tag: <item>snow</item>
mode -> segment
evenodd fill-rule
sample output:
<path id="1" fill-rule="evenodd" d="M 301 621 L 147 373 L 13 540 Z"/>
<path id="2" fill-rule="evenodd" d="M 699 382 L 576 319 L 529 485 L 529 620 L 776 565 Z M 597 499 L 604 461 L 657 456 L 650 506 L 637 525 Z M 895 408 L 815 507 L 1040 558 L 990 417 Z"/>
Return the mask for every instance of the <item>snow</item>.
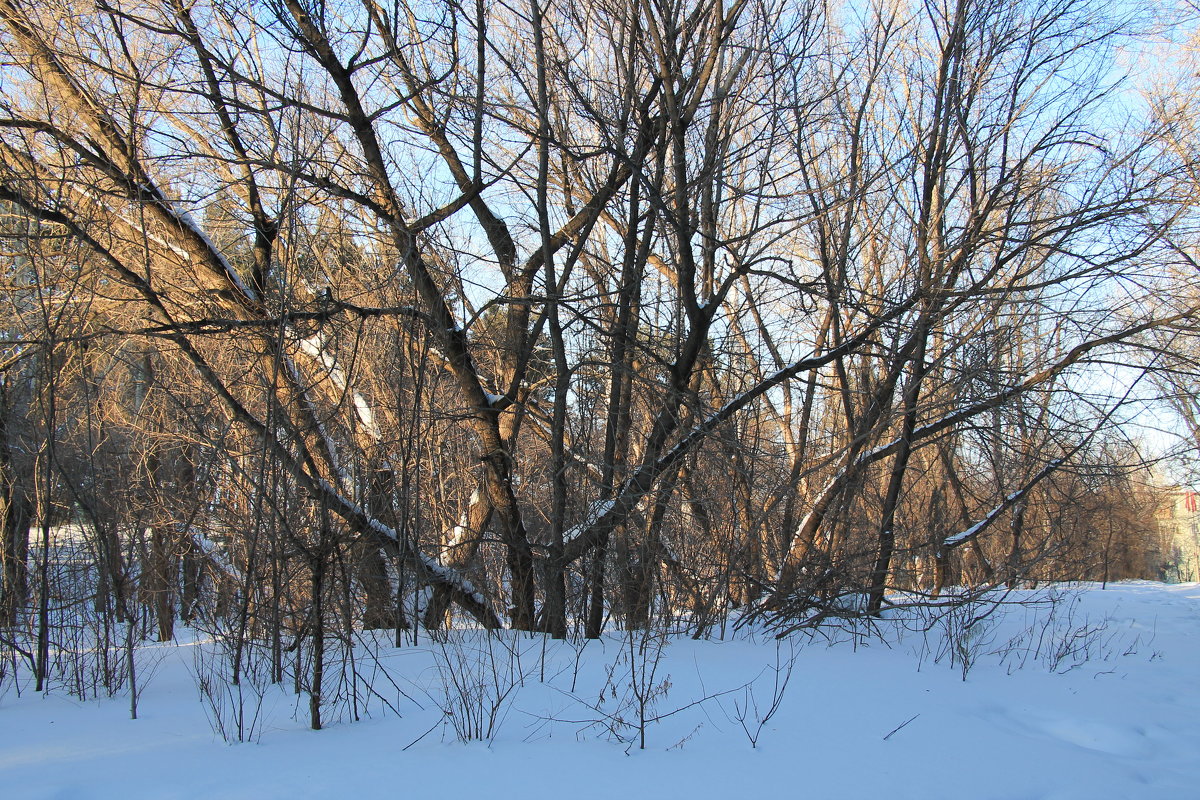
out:
<path id="1" fill-rule="evenodd" d="M 952 547 L 972 538 L 985 529 L 1005 510 L 1002 506 L 998 506 L 986 515 L 983 519 L 966 529 L 946 537 L 942 546 L 947 548 Z"/>
<path id="2" fill-rule="evenodd" d="M 472 491 L 467 507 L 459 517 L 459 523 L 453 527 L 446 541 L 446 551 L 452 551 L 466 543 L 476 532 L 471 529 L 469 525 L 471 509 L 481 502 L 481 491 L 477 488 Z"/>
<path id="3" fill-rule="evenodd" d="M 318 332 L 309 337 L 300 340 L 300 351 L 321 365 L 330 380 L 339 391 L 346 391 L 349 385 L 345 373 L 337 363 L 336 357 L 329 351 L 324 336 Z M 374 441 L 379 441 L 382 435 L 376 423 L 372 409 L 364 397 L 358 391 L 351 391 L 352 399 L 356 414 L 363 427 Z"/>
<path id="4" fill-rule="evenodd" d="M 194 528 L 188 531 L 192 541 L 202 554 L 208 559 L 224 574 L 230 576 L 241 576 L 241 570 L 233 564 L 227 555 L 225 549 L 209 539 L 205 532 Z M 86 541 L 81 537 L 78 541 Z"/>
<path id="5" fill-rule="evenodd" d="M 411 549 L 403 543 L 397 531 L 367 513 L 363 507 L 343 496 L 336 487 L 321 479 L 317 482 L 330 499 L 336 499 L 341 506 L 352 514 L 363 519 L 371 529 L 384 538 L 398 543 L 420 562 L 421 567 L 439 580 L 456 588 L 472 598 L 480 606 L 487 607 L 488 603 L 484 597 L 467 578 L 457 571 L 442 564 L 433 557 Z"/>
<path id="6" fill-rule="evenodd" d="M 566 531 L 563 536 L 565 543 L 577 539 L 589 530 L 603 518 L 612 511 L 616 503 L 616 498 L 609 498 L 595 501 L 590 505 L 581 522 Z M 618 492 L 618 496 L 626 490 L 628 482 L 625 483 Z"/>
<path id="7" fill-rule="evenodd" d="M 351 477 L 341 464 L 338 458 L 338 452 L 336 443 L 329 433 L 323 421 L 318 418 L 314 419 L 315 427 L 323 443 L 325 450 L 325 454 L 338 477 L 339 482 L 346 493 L 351 493 L 353 484 Z M 285 356 L 283 362 L 293 385 L 299 387 L 304 386 L 299 370 L 291 359 Z"/>
<path id="8" fill-rule="evenodd" d="M 140 719 L 129 720 L 127 696 L 80 703 L 59 686 L 42 696 L 6 672 L 0 693 L 0 787 L 5 797 L 171 798 L 366 797 L 612 798 L 616 797 L 1021 798 L 1052 800 L 1196 797 L 1200 778 L 1200 693 L 1195 690 L 1200 648 L 1200 584 L 1131 583 L 1056 591 L 1058 606 L 1045 606 L 1046 591 L 1016 591 L 1009 600 L 1042 600 L 1042 605 L 1007 605 L 973 626 L 963 612 L 891 628 L 886 644 L 859 631 L 840 630 L 778 644 L 762 633 L 705 641 L 677 638 L 639 658 L 640 639 L 615 632 L 593 644 L 551 642 L 530 634 L 457 632 L 442 646 L 422 636 L 417 645 L 358 644 L 360 674 L 389 673 L 396 682 L 374 681 L 401 716 L 374 703 L 358 722 L 336 721 L 318 733 L 306 729 L 307 697 L 266 684 L 253 742 L 229 745 L 213 732 L 194 677 L 213 663 L 215 644 L 202 635 L 142 648 Z M 489 741 L 458 742 L 449 675 L 489 696 L 510 686 Z M 647 726 L 645 750 L 639 750 L 627 689 L 638 678 L 661 689 L 651 704 L 651 717 L 676 712 Z M 759 729 L 755 718 L 768 708 L 793 654 L 794 661 L 778 712 Z M 478 667 L 481 653 L 500 665 L 498 682 Z"/>
<path id="9" fill-rule="evenodd" d="M 219 263 L 226 277 L 237 289 L 244 296 L 254 301 L 258 300 L 257 294 L 242 279 L 237 271 L 221 253 L 202 228 L 187 211 L 174 208 L 166 208 L 168 213 L 172 213 L 181 225 L 191 231 L 205 246 L 209 252 Z M 148 193 L 155 194 L 154 189 L 146 189 Z"/>

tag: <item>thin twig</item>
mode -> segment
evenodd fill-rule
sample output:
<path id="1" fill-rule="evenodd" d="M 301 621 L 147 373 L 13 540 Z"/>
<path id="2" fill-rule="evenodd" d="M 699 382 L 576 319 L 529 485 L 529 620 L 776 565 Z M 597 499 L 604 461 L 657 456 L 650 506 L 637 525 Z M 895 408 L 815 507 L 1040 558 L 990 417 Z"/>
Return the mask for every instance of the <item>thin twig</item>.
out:
<path id="1" fill-rule="evenodd" d="M 883 737 L 883 741 L 887 741 L 893 735 L 905 727 L 920 716 L 920 712 L 899 725 L 886 735 Z"/>

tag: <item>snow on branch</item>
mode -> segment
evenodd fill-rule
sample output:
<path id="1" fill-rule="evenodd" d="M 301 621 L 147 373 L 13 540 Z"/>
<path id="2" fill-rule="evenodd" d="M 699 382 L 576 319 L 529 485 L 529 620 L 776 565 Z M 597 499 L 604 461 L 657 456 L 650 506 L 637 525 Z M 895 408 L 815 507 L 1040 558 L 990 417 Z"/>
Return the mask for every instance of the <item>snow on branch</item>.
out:
<path id="1" fill-rule="evenodd" d="M 1064 463 L 1064 459 L 1054 459 L 1036 474 L 1020 489 L 1007 496 L 983 518 L 970 527 L 945 538 L 942 543 L 942 548 L 951 549 L 980 536 L 998 518 L 1009 509 L 1023 500 L 1038 483 L 1057 469 Z"/>
<path id="2" fill-rule="evenodd" d="M 589 507 L 582 520 L 563 534 L 564 541 L 568 542 L 578 538 L 593 527 L 605 517 L 613 512 L 616 502 L 614 497 L 593 502 Z M 622 486 L 622 490 L 626 487 Z"/>
<path id="3" fill-rule="evenodd" d="M 377 442 L 381 440 L 382 435 L 375 421 L 374 414 L 369 404 L 360 392 L 350 389 L 348 379 L 344 371 L 337 363 L 336 355 L 330 352 L 324 336 L 319 331 L 311 336 L 300 340 L 300 351 L 317 362 L 323 367 L 328 378 L 339 391 L 350 394 L 358 419 L 373 440 Z"/>
<path id="4" fill-rule="evenodd" d="M 193 235 L 203 246 L 208 256 L 215 261 L 227 280 L 246 298 L 255 303 L 260 302 L 257 293 L 246 284 L 237 271 L 225 257 L 199 225 L 194 220 L 188 212 L 177 209 L 164 200 L 161 204 L 162 210 L 167 214 L 173 216 L 180 226 Z M 158 193 L 148 191 L 152 196 Z"/>
<path id="5" fill-rule="evenodd" d="M 500 623 L 487 600 L 468 578 L 452 568 L 445 566 L 434 558 L 421 552 L 403 539 L 397 531 L 368 513 L 363 507 L 344 496 L 326 480 L 317 478 L 314 485 L 333 511 L 354 528 L 397 550 L 403 558 L 411 564 L 423 580 L 431 584 L 444 586 L 450 591 L 454 599 L 486 627 L 499 629 Z"/>

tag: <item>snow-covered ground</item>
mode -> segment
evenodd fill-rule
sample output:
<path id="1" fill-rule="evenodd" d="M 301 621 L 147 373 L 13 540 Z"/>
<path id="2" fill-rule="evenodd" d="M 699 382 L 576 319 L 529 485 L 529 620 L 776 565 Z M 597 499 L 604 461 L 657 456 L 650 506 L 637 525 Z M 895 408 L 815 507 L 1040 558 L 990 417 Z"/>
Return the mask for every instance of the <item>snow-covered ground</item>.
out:
<path id="1" fill-rule="evenodd" d="M 270 685 L 260 703 L 249 679 L 243 682 L 244 744 L 227 744 L 217 729 L 237 739 L 229 694 L 214 704 L 197 690 L 197 676 L 217 676 L 223 668 L 206 640 L 145 648 L 138 657 L 143 685 L 137 720 L 130 720 L 128 695 L 81 703 L 59 686 L 46 696 L 6 679 L 0 701 L 0 798 L 100 798 L 445 797 L 482 798 L 1041 798 L 1200 798 L 1200 585 L 1132 583 L 1061 592 L 1058 604 L 1005 605 L 972 627 L 961 614 L 889 632 L 883 639 L 837 630 L 778 644 L 768 636 L 731 635 L 712 641 L 610 639 L 584 646 L 510 634 L 495 639 L 460 633 L 443 645 L 424 638 L 414 647 L 358 646 L 359 676 L 326 705 L 327 729 L 309 731 L 307 697 Z M 456 730 L 473 728 L 472 713 L 483 711 L 482 730 L 493 707 L 499 708 L 490 741 L 460 742 Z M 778 711 L 761 724 L 788 672 Z M 645 750 L 639 749 L 639 706 L 645 711 Z M 350 723 L 352 691 L 357 693 L 361 720 Z M 1045 591 L 1018 593 L 1012 599 L 1046 598 Z"/>

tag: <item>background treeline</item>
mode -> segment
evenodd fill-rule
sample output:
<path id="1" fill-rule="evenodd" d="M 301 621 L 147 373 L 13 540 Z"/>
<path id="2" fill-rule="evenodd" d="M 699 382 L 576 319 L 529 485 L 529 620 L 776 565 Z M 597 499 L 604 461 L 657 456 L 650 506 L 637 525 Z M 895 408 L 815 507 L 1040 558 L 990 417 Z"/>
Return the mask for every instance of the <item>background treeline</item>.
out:
<path id="1" fill-rule="evenodd" d="M 596 637 L 610 620 L 635 628 L 671 619 L 700 635 L 736 612 L 780 630 L 1019 581 L 1155 577 L 1161 557 L 1152 493 L 1121 425 L 1151 392 L 1164 390 L 1185 413 L 1194 374 L 1184 339 L 1197 319 L 1189 227 L 1194 179 L 1184 81 L 1168 96 L 1135 93 L 1121 75 L 1123 59 L 1152 47 L 1160 21 L 1088 0 L 884 0 L 847 4 L 783 0 L 556 0 L 510 3 L 167 0 L 0 0 L 0 191 L 4 276 L 0 467 L 3 521 L 0 635 L 9 657 L 47 680 L 77 648 L 80 624 L 107 643 L 170 636 L 179 619 L 229 635 L 234 681 L 253 645 L 280 679 L 292 658 L 311 692 L 317 726 L 328 646 L 363 628 L 417 629 L 469 618 L 485 625 Z M 134 669 L 133 659 L 97 666 L 106 682 Z"/>

